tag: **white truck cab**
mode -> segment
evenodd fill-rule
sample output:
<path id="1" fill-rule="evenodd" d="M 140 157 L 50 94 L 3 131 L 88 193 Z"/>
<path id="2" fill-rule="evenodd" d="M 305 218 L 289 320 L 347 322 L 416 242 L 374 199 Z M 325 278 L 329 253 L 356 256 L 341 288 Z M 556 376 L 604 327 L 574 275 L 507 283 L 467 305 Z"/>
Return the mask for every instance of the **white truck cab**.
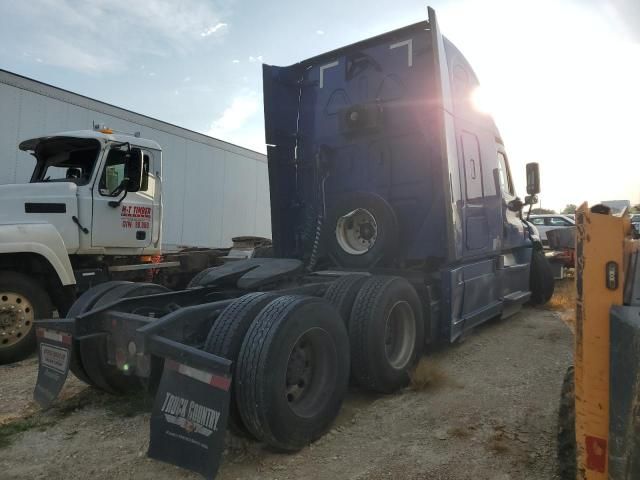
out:
<path id="1" fill-rule="evenodd" d="M 60 233 L 68 255 L 80 254 L 134 255 L 159 253 L 161 237 L 161 148 L 156 142 L 129 135 L 115 134 L 106 128 L 98 131 L 78 131 L 27 140 L 20 144 L 20 149 L 32 153 L 37 161 L 29 184 L 0 186 L 0 200 L 3 206 L 0 215 L 0 225 L 49 223 Z"/>
<path id="2" fill-rule="evenodd" d="M 145 269 L 140 259 L 161 254 L 162 201 L 161 197 L 162 153 L 159 143 L 134 136 L 116 133 L 106 128 L 93 130 L 73 131 L 23 141 L 18 148 L 31 154 L 37 159 L 29 184 L 0 185 L 0 363 L 12 361 L 31 352 L 35 344 L 33 318 L 51 318 L 55 309 L 64 314 L 77 294 L 76 285 L 85 282 L 87 287 L 113 277 L 109 269 L 125 271 L 134 264 L 137 270 Z"/>

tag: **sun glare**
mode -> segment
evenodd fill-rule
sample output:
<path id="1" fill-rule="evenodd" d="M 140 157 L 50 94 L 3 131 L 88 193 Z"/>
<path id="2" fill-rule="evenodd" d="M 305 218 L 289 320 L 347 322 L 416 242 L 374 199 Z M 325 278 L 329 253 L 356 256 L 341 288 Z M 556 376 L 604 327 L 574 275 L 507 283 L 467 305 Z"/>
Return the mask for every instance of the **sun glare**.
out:
<path id="1" fill-rule="evenodd" d="M 478 85 L 471 93 L 470 98 L 472 106 L 473 104 L 474 109 L 482 113 L 489 114 L 493 113 L 494 109 L 494 104 L 488 93 L 486 89 Z"/>
<path id="2" fill-rule="evenodd" d="M 544 34 L 531 19 L 531 12 L 505 0 L 487 0 L 481 4 L 467 0 L 442 10 L 441 17 L 451 39 L 463 52 L 473 66 L 481 85 L 471 93 L 469 100 L 475 110 L 493 116 L 508 149 L 511 166 L 519 191 L 523 191 L 525 163 L 540 162 L 543 185 L 542 196 L 546 206 L 558 209 L 569 203 L 578 204 L 584 200 L 594 203 L 613 198 L 626 198 L 637 204 L 640 200 L 636 177 L 625 172 L 633 172 L 638 161 L 636 142 L 637 113 L 640 109 L 640 43 L 626 35 L 617 24 L 611 23 L 596 9 L 568 2 L 541 1 L 536 8 L 553 10 L 553 14 L 544 20 Z M 496 18 L 502 19 L 500 29 L 486 29 L 488 23 L 496 24 Z"/>

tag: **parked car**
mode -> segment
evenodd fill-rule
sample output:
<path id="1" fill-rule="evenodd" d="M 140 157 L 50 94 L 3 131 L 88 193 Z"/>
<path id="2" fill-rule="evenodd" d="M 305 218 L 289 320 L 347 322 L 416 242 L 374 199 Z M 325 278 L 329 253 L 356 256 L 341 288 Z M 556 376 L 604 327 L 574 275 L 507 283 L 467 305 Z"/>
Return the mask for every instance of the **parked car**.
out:
<path id="1" fill-rule="evenodd" d="M 640 214 L 632 214 L 631 217 L 631 221 L 632 225 L 638 233 L 639 231 L 640 233 Z"/>
<path id="2" fill-rule="evenodd" d="M 575 226 L 575 221 L 566 215 L 550 214 L 542 214 L 538 215 L 530 215 L 529 222 L 533 224 L 539 232 L 540 239 L 545 246 L 548 242 L 546 232 L 553 229 L 569 227 Z"/>

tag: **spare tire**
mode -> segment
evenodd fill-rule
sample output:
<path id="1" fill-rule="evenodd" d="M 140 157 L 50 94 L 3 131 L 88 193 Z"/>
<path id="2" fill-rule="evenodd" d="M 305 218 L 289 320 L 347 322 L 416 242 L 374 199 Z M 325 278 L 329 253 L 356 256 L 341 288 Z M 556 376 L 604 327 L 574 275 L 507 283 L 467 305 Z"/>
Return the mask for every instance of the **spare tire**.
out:
<path id="1" fill-rule="evenodd" d="M 245 295 L 235 300 L 224 309 L 211 328 L 207 337 L 204 348 L 206 352 L 223 357 L 233 362 L 231 375 L 235 378 L 237 361 L 245 335 L 255 318 L 266 305 L 276 298 L 275 294 L 259 292 Z M 251 436 L 249 432 L 243 423 L 237 405 L 235 388 L 232 383 L 230 394 L 229 415 L 228 426 L 233 433 L 244 436 Z"/>
<path id="2" fill-rule="evenodd" d="M 414 287 L 405 278 L 386 276 L 374 276 L 366 281 L 357 296 L 352 310 L 349 325 L 349 334 L 351 349 L 352 374 L 359 385 L 369 390 L 382 393 L 391 393 L 407 385 L 409 380 L 409 372 L 418 360 L 424 340 L 424 327 L 422 306 Z"/>
<path id="3" fill-rule="evenodd" d="M 329 253 L 337 263 L 344 267 L 363 268 L 370 268 L 382 262 L 388 264 L 393 260 L 396 249 L 398 236 L 398 226 L 396 216 L 392 208 L 384 198 L 372 193 L 353 193 L 340 197 L 331 208 L 325 228 L 325 236 L 328 246 Z"/>
<path id="4" fill-rule="evenodd" d="M 289 295 L 277 298 L 261 311 L 247 332 L 240 353 L 235 377 L 239 410 L 245 425 L 254 436 L 276 449 L 287 451 L 296 451 L 311 443 L 327 431 L 337 415 L 347 392 L 349 372 L 349 344 L 346 329 L 337 311 L 327 302 L 320 298 Z"/>
<path id="5" fill-rule="evenodd" d="M 546 303 L 550 300 L 554 293 L 555 281 L 554 275 L 550 265 L 545 256 L 543 250 L 534 248 L 532 255 L 530 270 L 530 279 L 531 303 L 535 305 L 541 305 Z"/>

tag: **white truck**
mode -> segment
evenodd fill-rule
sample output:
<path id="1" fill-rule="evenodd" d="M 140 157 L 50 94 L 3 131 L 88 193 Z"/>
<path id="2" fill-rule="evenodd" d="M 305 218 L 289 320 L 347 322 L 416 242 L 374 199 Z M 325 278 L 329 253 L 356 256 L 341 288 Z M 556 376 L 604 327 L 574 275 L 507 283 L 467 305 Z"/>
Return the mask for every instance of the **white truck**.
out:
<path id="1" fill-rule="evenodd" d="M 174 288 L 184 287 L 196 272 L 219 263 L 226 250 L 195 248 L 161 255 L 163 214 L 162 191 L 162 150 L 157 142 L 99 127 L 94 130 L 73 131 L 23 141 L 18 148 L 31 154 L 37 159 L 29 184 L 0 185 L 0 363 L 15 361 L 31 353 L 35 346 L 34 318 L 52 318 L 55 309 L 62 317 L 79 294 L 97 284 L 110 280 L 152 280 Z"/>

